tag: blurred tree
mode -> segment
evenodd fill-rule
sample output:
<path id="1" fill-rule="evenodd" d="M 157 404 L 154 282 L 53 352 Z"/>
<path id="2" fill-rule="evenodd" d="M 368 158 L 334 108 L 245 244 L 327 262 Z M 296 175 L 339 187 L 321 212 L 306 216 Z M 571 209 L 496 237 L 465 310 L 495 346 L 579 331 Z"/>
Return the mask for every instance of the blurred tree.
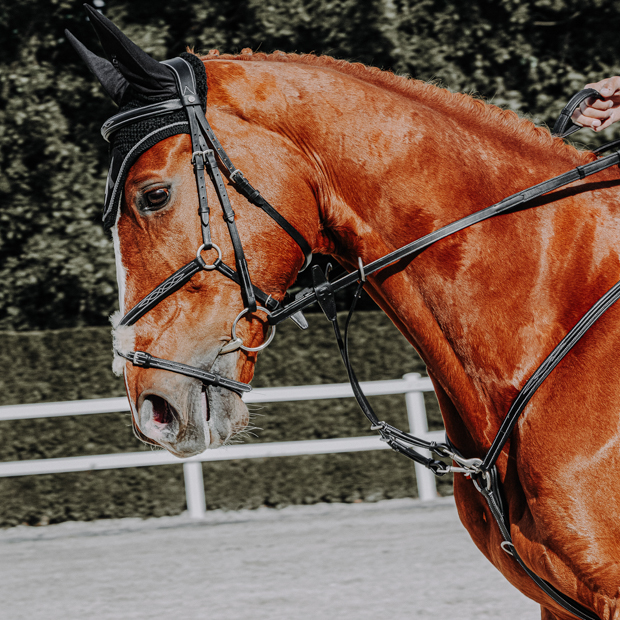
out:
<path id="1" fill-rule="evenodd" d="M 205 54 L 211 48 L 233 53 L 244 47 L 270 52 L 275 49 L 331 55 L 372 65 L 425 80 L 434 80 L 451 89 L 473 93 L 532 117 L 537 122 L 551 123 L 567 99 L 587 82 L 620 72 L 620 2 L 605 0 L 235 0 L 91 0 L 157 60 L 176 55 L 188 45 Z M 103 324 L 116 303 L 113 253 L 110 241 L 101 231 L 99 220 L 107 163 L 106 146 L 99 136 L 99 126 L 115 110 L 65 40 L 63 32 L 66 27 L 94 50 L 99 49 L 79 0 L 0 0 L 0 329 L 28 329 Z M 602 139 L 594 134 L 579 134 L 577 139 L 597 143 Z"/>

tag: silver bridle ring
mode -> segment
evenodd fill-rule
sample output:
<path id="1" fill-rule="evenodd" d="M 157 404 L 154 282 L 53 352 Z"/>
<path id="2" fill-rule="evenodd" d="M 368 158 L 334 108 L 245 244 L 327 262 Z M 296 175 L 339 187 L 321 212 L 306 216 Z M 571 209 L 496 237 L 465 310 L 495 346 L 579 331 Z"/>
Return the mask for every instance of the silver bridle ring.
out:
<path id="1" fill-rule="evenodd" d="M 241 350 L 255 352 L 260 351 L 268 346 L 272 341 L 275 336 L 276 330 L 276 325 L 270 325 L 271 330 L 265 342 L 257 347 L 247 347 L 242 344 L 240 346 Z M 249 308 L 246 308 L 241 311 L 234 321 L 232 327 L 232 341 L 237 340 L 236 329 L 238 321 L 249 312 Z M 257 311 L 261 311 L 267 314 L 267 316 L 271 316 L 271 312 L 267 309 L 261 306 L 257 306 Z"/>
<path id="2" fill-rule="evenodd" d="M 196 255 L 197 259 L 201 265 L 202 269 L 207 270 L 211 270 L 216 269 L 219 264 L 222 260 L 222 253 L 220 249 L 216 244 L 212 244 L 212 248 L 210 249 L 215 249 L 218 255 L 214 263 L 210 265 L 206 264 L 204 260 L 201 256 L 201 252 L 205 249 L 205 244 L 202 244 L 198 249 Z"/>

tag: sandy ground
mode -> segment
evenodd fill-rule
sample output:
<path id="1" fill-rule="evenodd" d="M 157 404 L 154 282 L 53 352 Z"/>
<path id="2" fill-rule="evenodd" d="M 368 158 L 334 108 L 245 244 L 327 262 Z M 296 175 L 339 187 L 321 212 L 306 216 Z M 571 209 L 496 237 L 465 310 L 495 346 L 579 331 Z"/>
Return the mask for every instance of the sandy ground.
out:
<path id="1" fill-rule="evenodd" d="M 475 548 L 459 521 L 451 497 L 428 503 L 411 500 L 393 500 L 370 504 L 329 504 L 233 512 L 212 511 L 204 522 L 194 522 L 185 516 L 145 520 L 127 519 L 89 523 L 69 523 L 35 528 L 21 527 L 0 531 L 0 619 L 5 620 L 196 620 L 293 620 L 300 619 L 353 620 L 448 619 L 463 620 L 536 620 L 541 616 L 537 605 L 512 588 Z"/>

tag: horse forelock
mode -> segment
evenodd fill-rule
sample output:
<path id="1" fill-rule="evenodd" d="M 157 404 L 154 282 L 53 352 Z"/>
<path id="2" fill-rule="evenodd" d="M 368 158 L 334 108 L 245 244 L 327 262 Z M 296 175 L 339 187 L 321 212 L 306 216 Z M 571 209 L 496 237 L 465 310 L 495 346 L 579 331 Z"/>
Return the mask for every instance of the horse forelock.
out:
<path id="1" fill-rule="evenodd" d="M 510 134 L 512 139 L 554 151 L 555 157 L 561 157 L 573 162 L 586 163 L 596 158 L 588 151 L 579 151 L 559 138 L 553 137 L 545 127 L 538 127 L 530 120 L 520 116 L 514 111 L 504 109 L 468 94 L 451 92 L 434 84 L 410 77 L 397 75 L 391 72 L 357 62 L 352 62 L 323 55 L 287 53 L 278 51 L 269 54 L 260 52 L 254 53 L 248 47 L 239 54 L 221 54 L 213 49 L 205 56 L 198 56 L 204 62 L 211 62 L 219 60 L 258 62 L 272 62 L 298 64 L 334 70 L 385 90 L 424 104 L 430 104 L 454 118 L 475 119 L 476 123 L 487 128 L 495 128 Z"/>

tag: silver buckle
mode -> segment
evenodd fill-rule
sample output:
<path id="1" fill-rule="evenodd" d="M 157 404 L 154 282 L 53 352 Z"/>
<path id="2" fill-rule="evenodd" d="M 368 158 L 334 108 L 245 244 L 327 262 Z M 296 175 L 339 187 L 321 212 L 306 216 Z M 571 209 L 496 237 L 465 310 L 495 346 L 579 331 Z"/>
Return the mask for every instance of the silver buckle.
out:
<path id="1" fill-rule="evenodd" d="M 363 283 L 367 282 L 366 281 L 366 276 L 363 263 L 361 257 L 358 257 L 358 269 L 360 276 L 360 281 Z"/>
<path id="2" fill-rule="evenodd" d="M 239 169 L 235 169 L 229 176 L 229 180 L 235 183 L 234 178 L 237 174 L 239 174 L 243 177 L 244 177 L 243 172 Z"/>
<path id="3" fill-rule="evenodd" d="M 210 149 L 206 149 L 208 150 L 200 151 L 196 151 L 192 153 L 192 164 L 195 164 L 195 160 L 197 156 L 201 157 L 203 161 L 203 163 L 206 161 L 208 152 L 209 153 L 213 153 L 214 152 Z"/>
<path id="4" fill-rule="evenodd" d="M 132 361 L 133 365 L 141 367 L 145 367 L 148 362 L 149 356 L 146 352 L 140 351 L 135 351 L 133 357 Z"/>

